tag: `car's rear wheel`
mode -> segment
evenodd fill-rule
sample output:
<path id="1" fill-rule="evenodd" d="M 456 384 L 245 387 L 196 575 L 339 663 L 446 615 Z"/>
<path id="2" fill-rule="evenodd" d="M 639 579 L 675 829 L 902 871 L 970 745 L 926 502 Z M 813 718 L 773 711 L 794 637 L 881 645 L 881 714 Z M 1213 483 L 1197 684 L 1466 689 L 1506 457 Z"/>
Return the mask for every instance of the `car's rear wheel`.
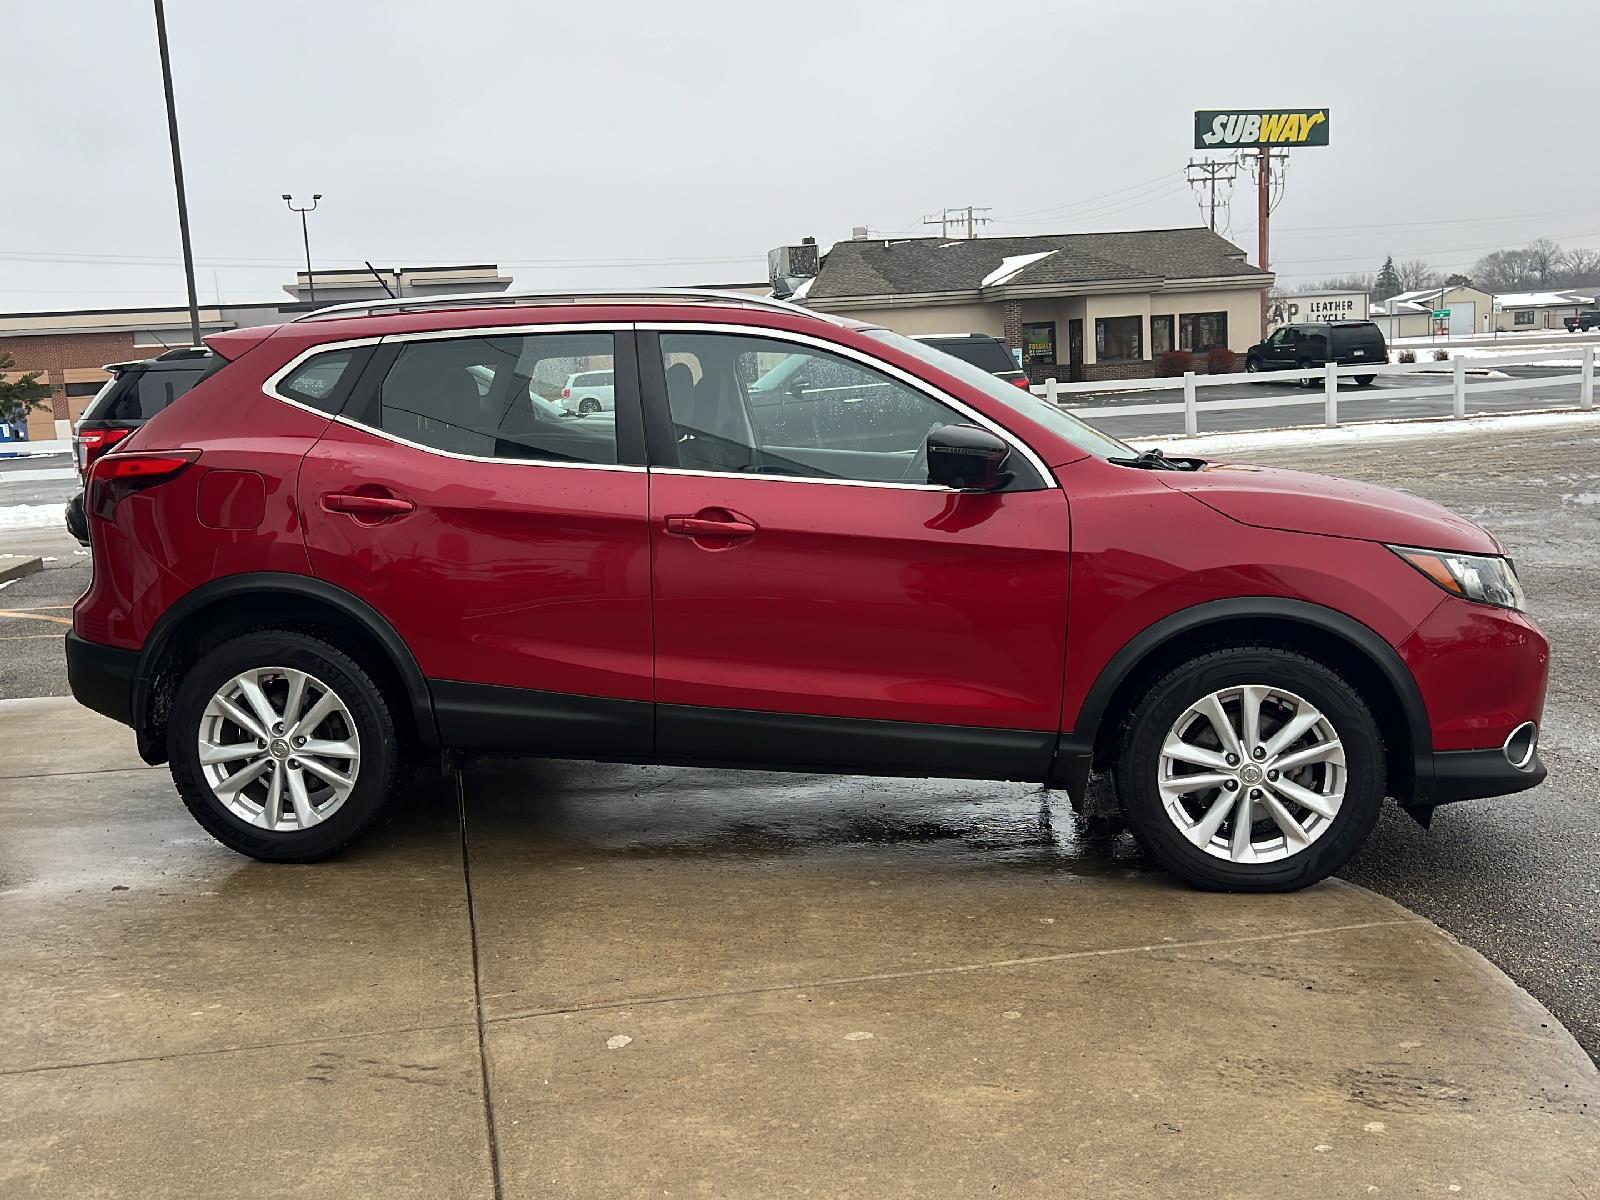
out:
<path id="1" fill-rule="evenodd" d="M 580 413 L 587 414 L 591 414 L 601 411 L 601 405 L 599 401 L 593 398 L 585 398 L 580 403 Z"/>
<path id="2" fill-rule="evenodd" d="M 1376 378 L 1376 374 L 1367 374 L 1365 375 L 1358 375 L 1353 377 L 1356 384 L 1361 387 L 1367 387 L 1372 386 Z"/>
<path id="3" fill-rule="evenodd" d="M 180 683 L 167 735 L 172 777 L 191 814 L 215 838 L 237 852 L 266 861 L 309 862 L 339 854 L 372 825 L 399 787 L 401 752 L 391 699 L 358 661 L 322 639 L 298 631 L 270 630 L 238 636 L 208 652 Z"/>
<path id="4" fill-rule="evenodd" d="M 1383 742 L 1368 705 L 1344 678 L 1315 660 L 1278 647 L 1255 646 L 1217 651 L 1193 659 L 1156 680 L 1136 706 L 1122 732 L 1116 768 L 1117 789 L 1130 827 L 1148 853 L 1172 872 L 1197 887 L 1229 891 L 1287 891 L 1313 884 L 1340 868 L 1364 842 L 1377 821 L 1385 788 Z"/>
<path id="5" fill-rule="evenodd" d="M 1310 358 L 1302 358 L 1297 361 L 1295 369 L 1301 371 L 1314 368 L 1316 364 Z M 1305 388 L 1315 387 L 1317 382 L 1314 378 L 1301 377 L 1296 380 L 1296 385 Z"/>

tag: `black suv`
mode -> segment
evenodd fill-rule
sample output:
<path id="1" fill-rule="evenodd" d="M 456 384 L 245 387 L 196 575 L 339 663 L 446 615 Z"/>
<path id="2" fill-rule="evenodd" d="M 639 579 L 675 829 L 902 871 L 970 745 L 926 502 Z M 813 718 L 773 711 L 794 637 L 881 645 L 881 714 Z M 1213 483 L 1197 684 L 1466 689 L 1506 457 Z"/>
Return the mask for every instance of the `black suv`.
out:
<path id="1" fill-rule="evenodd" d="M 1388 352 L 1384 337 L 1377 325 L 1369 321 L 1351 321 L 1322 324 L 1293 324 L 1280 327 L 1264 341 L 1250 347 L 1246 354 L 1246 371 L 1254 372 L 1320 367 L 1331 361 L 1342 367 L 1370 363 L 1375 367 L 1387 363 Z M 1370 386 L 1377 377 L 1375 373 L 1353 376 L 1359 386 Z M 1315 386 L 1315 380 L 1301 380 L 1302 386 Z"/>
<path id="2" fill-rule="evenodd" d="M 992 335 L 979 333 L 954 334 L 916 335 L 915 340 L 947 353 L 1019 387 L 1030 388 L 1030 379 L 1021 368 L 1004 341 Z"/>
<path id="3" fill-rule="evenodd" d="M 221 360 L 205 347 L 184 347 L 170 350 L 153 359 L 107 364 L 104 369 L 113 376 L 80 417 L 73 438 L 76 466 L 84 479 L 93 462 L 198 383 Z M 81 545 L 88 545 L 82 490 L 67 503 L 65 516 L 68 530 Z"/>

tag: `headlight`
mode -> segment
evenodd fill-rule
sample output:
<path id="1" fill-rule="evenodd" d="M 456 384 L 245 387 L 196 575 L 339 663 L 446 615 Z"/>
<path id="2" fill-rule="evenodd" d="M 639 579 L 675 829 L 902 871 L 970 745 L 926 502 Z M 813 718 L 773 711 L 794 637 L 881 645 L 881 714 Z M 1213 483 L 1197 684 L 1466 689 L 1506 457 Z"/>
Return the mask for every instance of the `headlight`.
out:
<path id="1" fill-rule="evenodd" d="M 1510 560 L 1502 557 L 1468 555 L 1401 546 L 1388 547 L 1447 592 L 1469 600 L 1519 611 L 1526 611 L 1525 597 Z"/>

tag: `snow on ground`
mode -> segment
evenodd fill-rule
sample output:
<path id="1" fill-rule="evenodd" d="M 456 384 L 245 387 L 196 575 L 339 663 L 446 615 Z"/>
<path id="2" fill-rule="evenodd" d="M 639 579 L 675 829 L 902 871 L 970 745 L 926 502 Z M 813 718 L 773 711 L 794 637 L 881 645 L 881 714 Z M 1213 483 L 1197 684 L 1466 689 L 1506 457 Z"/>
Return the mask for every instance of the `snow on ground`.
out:
<path id="1" fill-rule="evenodd" d="M 1525 430 L 1568 429 L 1600 435 L 1600 412 L 1545 412 L 1474 416 L 1460 419 L 1409 420 L 1359 423 L 1332 429 L 1314 426 L 1250 432 L 1207 434 L 1189 437 L 1171 435 L 1125 439 L 1138 448 L 1157 446 L 1168 448 L 1176 455 L 1239 454 L 1259 449 L 1308 445 L 1331 446 L 1368 443 L 1418 437 L 1478 437 Z"/>
<path id="2" fill-rule="evenodd" d="M 63 505 L 59 503 L 50 504 L 25 504 L 0 507 L 0 531 L 18 529 L 43 528 L 63 522 Z"/>

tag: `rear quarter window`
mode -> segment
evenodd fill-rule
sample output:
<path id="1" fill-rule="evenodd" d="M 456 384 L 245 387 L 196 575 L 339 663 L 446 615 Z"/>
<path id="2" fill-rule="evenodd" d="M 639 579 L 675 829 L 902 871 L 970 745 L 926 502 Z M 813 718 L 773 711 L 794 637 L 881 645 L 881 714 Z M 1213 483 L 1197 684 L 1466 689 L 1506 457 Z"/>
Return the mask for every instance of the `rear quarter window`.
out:
<path id="1" fill-rule="evenodd" d="M 125 373 L 92 412 L 92 419 L 122 421 L 145 421 L 155 416 L 192 388 L 204 374 L 204 367 L 197 362 L 195 369 L 175 369 L 133 371 Z"/>
<path id="2" fill-rule="evenodd" d="M 276 390 L 283 396 L 331 415 L 339 411 L 353 373 L 351 369 L 359 351 L 355 349 L 343 349 L 314 355 L 277 383 Z"/>

